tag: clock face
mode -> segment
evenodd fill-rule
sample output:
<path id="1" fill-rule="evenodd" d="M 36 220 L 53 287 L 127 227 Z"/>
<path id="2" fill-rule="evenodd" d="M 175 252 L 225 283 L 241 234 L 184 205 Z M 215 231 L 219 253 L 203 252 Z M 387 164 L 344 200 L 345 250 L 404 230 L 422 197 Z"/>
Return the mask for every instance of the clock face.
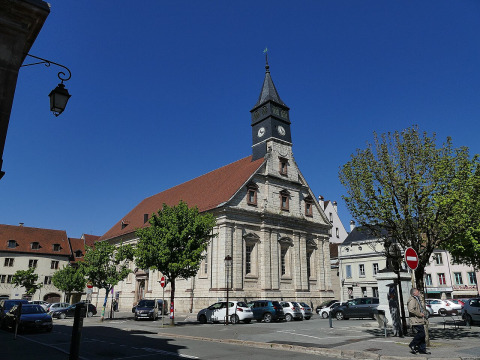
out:
<path id="1" fill-rule="evenodd" d="M 284 128 L 282 127 L 284 126 L 278 126 L 277 129 L 278 133 L 282 136 L 284 136 L 286 132 Z"/>
<path id="2" fill-rule="evenodd" d="M 265 133 L 265 129 L 266 128 L 262 127 L 260 129 L 259 127 L 258 134 L 257 132 L 258 137 L 263 137 Z"/>

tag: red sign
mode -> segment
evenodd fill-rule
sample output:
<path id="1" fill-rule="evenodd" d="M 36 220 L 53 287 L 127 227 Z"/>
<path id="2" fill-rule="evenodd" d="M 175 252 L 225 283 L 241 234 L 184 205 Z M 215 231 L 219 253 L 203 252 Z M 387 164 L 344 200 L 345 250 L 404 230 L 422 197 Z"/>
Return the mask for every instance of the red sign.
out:
<path id="1" fill-rule="evenodd" d="M 92 287 L 93 289 L 93 284 L 90 282 L 87 283 L 87 288 L 91 289 Z"/>
<path id="2" fill-rule="evenodd" d="M 166 285 L 165 277 L 163 275 L 160 281 L 160 284 L 163 289 Z"/>
<path id="3" fill-rule="evenodd" d="M 418 263 L 419 261 L 418 256 L 416 252 L 413 248 L 410 247 L 406 249 L 405 254 L 405 260 L 407 264 L 410 269 L 414 270 L 418 267 Z"/>

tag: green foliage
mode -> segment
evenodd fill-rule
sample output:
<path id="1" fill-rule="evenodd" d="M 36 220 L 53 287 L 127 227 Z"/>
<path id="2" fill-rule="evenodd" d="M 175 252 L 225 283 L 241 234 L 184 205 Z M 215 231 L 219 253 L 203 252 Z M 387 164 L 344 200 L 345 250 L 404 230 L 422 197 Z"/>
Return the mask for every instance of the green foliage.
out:
<path id="1" fill-rule="evenodd" d="M 213 236 L 212 231 L 216 223 L 215 217 L 211 214 L 199 214 L 197 207 L 190 208 L 182 200 L 177 206 L 169 207 L 165 203 L 161 209 L 149 219 L 150 226 L 136 230 L 136 234 L 139 238 L 136 248 L 136 265 L 143 269 L 153 268 L 158 270 L 167 277 L 171 285 L 171 301 L 174 302 L 175 279 L 179 277 L 186 279 L 196 275 L 210 240 Z"/>
<path id="2" fill-rule="evenodd" d="M 103 321 L 108 294 L 112 288 L 127 277 L 130 272 L 128 261 L 133 260 L 133 249 L 131 245 L 124 245 L 116 246 L 104 241 L 95 243 L 95 247 L 86 247 L 86 252 L 84 260 L 81 264 L 81 268 L 87 279 L 91 281 L 94 286 L 100 289 L 105 289 L 105 297 L 101 318 Z"/>
<path id="3" fill-rule="evenodd" d="M 36 268 L 32 267 L 27 270 L 19 270 L 13 275 L 12 280 L 13 284 L 18 287 L 25 287 L 27 295 L 34 295 L 36 291 L 42 287 L 42 283 L 34 284 L 38 279 L 38 274 L 34 274 Z"/>
<path id="4" fill-rule="evenodd" d="M 374 144 L 367 144 L 366 150 L 358 150 L 340 170 L 339 176 L 348 193 L 343 197 L 351 213 L 359 224 L 368 228 L 376 234 L 381 227 L 387 230 L 388 235 L 403 248 L 413 247 L 419 255 L 419 266 L 416 271 L 418 285 L 423 284 L 423 271 L 434 248 L 443 248 L 457 242 L 473 224 L 477 223 L 480 211 L 479 162 L 478 156 L 470 157 L 468 148 L 463 147 L 455 149 L 449 137 L 441 147 L 437 147 L 435 135 L 430 137 L 425 133 L 421 134 L 415 126 L 403 131 L 379 135 L 374 134 Z"/>
<path id="5" fill-rule="evenodd" d="M 84 291 L 86 284 L 86 279 L 81 267 L 74 267 L 68 265 L 57 271 L 53 274 L 52 279 L 52 284 L 60 290 L 66 293 L 70 293 L 75 291 L 80 292 Z"/>

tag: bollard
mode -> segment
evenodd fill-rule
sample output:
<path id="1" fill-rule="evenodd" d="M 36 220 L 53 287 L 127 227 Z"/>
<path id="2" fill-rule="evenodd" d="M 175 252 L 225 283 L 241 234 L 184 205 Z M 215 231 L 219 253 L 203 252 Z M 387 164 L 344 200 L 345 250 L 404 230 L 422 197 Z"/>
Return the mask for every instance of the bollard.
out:
<path id="1" fill-rule="evenodd" d="M 72 330 L 72 335 L 70 349 L 69 360 L 78 360 L 79 358 L 80 342 L 81 338 L 81 334 L 83 326 L 83 318 L 86 312 L 86 308 L 84 303 L 80 303 L 76 305 L 74 318 L 74 322 Z"/>
<path id="2" fill-rule="evenodd" d="M 332 328 L 333 328 L 332 316 L 332 312 L 330 309 L 329 314 L 329 327 Z"/>
<path id="3" fill-rule="evenodd" d="M 384 335 L 386 339 L 387 337 L 387 319 L 385 315 L 384 318 L 384 322 L 383 320 L 384 324 Z"/>

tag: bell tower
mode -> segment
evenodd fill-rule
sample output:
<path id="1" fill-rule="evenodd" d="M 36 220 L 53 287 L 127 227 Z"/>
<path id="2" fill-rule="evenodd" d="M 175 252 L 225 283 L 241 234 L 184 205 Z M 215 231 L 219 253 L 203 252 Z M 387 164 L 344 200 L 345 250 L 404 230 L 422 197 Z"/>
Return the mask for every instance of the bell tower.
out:
<path id="1" fill-rule="evenodd" d="M 252 141 L 252 160 L 256 160 L 265 156 L 267 149 L 267 141 L 272 140 L 292 145 L 291 136 L 289 114 L 289 107 L 281 100 L 271 77 L 268 62 L 268 56 L 266 53 L 266 72 L 262 88 L 257 102 L 251 111 Z"/>

